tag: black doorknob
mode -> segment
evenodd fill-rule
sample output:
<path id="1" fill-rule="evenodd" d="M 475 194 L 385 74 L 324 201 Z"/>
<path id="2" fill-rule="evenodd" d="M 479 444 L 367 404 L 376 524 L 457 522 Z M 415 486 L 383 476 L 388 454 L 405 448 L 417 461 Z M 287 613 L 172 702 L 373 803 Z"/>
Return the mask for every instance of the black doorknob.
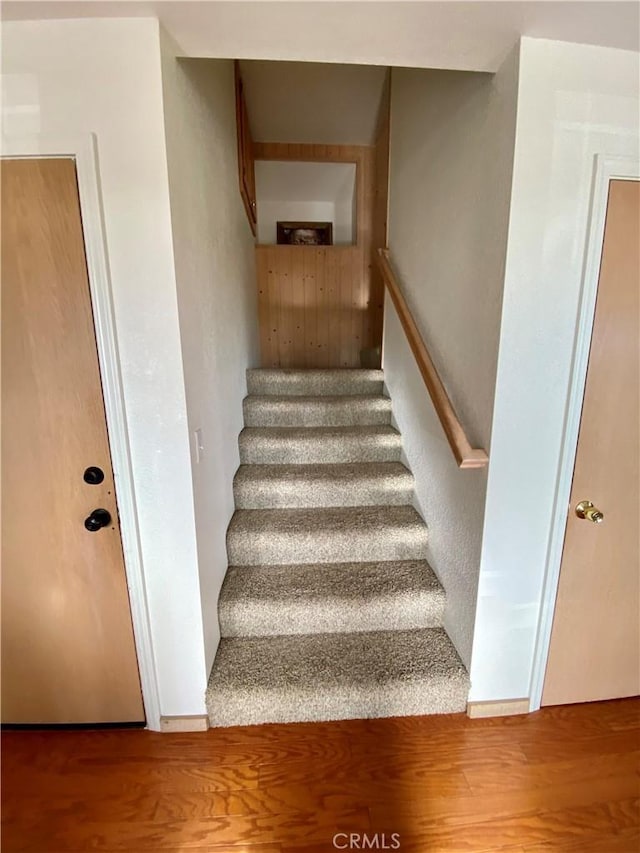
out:
<path id="1" fill-rule="evenodd" d="M 91 512 L 91 514 L 84 520 L 84 525 L 87 530 L 91 532 L 95 532 L 111 523 L 111 515 L 106 509 L 98 508 Z"/>
<path id="2" fill-rule="evenodd" d="M 99 467 L 95 466 L 90 466 L 84 471 L 83 478 L 86 483 L 93 485 L 97 485 L 103 482 L 104 478 L 104 472 Z"/>

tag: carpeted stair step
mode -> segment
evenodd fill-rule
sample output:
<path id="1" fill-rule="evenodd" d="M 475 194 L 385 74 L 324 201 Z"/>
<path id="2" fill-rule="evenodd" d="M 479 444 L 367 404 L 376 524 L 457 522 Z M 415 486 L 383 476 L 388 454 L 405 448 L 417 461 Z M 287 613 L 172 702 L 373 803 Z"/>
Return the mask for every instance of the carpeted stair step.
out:
<path id="1" fill-rule="evenodd" d="M 335 464 L 241 465 L 234 479 L 235 507 L 248 509 L 382 505 L 400 505 L 410 503 L 413 491 L 413 477 L 407 468 L 399 462 L 376 462 Z"/>
<path id="2" fill-rule="evenodd" d="M 379 426 L 294 428 L 244 428 L 239 437 L 240 459 L 243 464 L 302 464 L 400 461 L 401 452 L 401 436 L 392 426 Z"/>
<path id="3" fill-rule="evenodd" d="M 308 427 L 378 425 L 391 423 L 391 402 L 388 397 L 363 395 L 349 396 L 291 396 L 262 395 L 246 397 L 243 403 L 245 427 Z"/>
<path id="4" fill-rule="evenodd" d="M 465 710 L 469 686 L 467 673 L 443 628 L 431 628 L 409 631 L 281 636 L 268 638 L 230 638 L 221 640 L 207 691 L 207 706 L 212 726 L 246 725 L 270 722 L 308 721 L 430 714 L 458 712 Z"/>
<path id="5" fill-rule="evenodd" d="M 442 626 L 445 601 L 444 590 L 426 561 L 315 564 L 275 566 L 230 566 L 219 598 L 219 619 L 222 637 L 402 630 Z"/>
<path id="6" fill-rule="evenodd" d="M 308 396 L 331 395 L 381 395 L 383 388 L 383 370 L 343 369 L 315 369 L 305 370 L 283 369 L 249 369 L 247 373 L 247 386 L 249 395 L 299 395 Z"/>
<path id="7" fill-rule="evenodd" d="M 247 565 L 344 562 L 424 559 L 426 555 L 427 529 L 424 522 L 412 506 L 373 506 L 334 508 L 240 510 L 235 512 L 227 532 L 227 551 L 230 565 Z"/>

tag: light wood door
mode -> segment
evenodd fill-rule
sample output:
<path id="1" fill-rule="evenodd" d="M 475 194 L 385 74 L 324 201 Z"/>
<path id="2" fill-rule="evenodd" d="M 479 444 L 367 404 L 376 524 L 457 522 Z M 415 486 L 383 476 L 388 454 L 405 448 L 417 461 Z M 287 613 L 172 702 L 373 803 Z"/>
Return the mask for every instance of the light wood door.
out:
<path id="1" fill-rule="evenodd" d="M 123 559 L 91 307 L 74 161 L 70 159 L 28 159 L 1 161 L 2 319 L 2 683 L 1 702 L 3 723 L 79 723 L 144 721 L 144 716 Z M 112 523 L 92 533 L 85 528 L 85 521 L 96 508 L 108 510 Z M 100 484 L 85 483 L 84 472 L 90 465 L 102 469 L 105 478 Z"/>
<path id="2" fill-rule="evenodd" d="M 610 185 L 600 277 L 583 409 L 542 705 L 550 705 L 621 697 L 640 694 L 640 558 L 639 554 L 640 474 L 639 386 L 640 382 L 639 322 L 640 260 L 640 182 L 615 180 Z M 599 524 L 576 516 L 577 503 L 589 499 L 605 516 Z"/>

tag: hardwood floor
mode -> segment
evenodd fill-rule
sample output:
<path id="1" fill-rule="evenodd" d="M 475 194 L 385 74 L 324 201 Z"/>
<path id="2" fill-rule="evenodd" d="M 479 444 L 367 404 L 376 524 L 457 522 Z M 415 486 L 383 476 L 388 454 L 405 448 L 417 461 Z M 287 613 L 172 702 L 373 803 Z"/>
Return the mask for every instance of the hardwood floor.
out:
<path id="1" fill-rule="evenodd" d="M 221 729 L 198 734 L 158 734 L 135 730 L 69 731 L 7 731 L 2 735 L 2 852 L 46 853 L 69 851 L 126 851 L 130 853 L 330 853 L 337 849 L 398 849 L 406 853 L 564 851 L 574 853 L 636 853 L 640 848 L 639 812 L 640 700 L 632 699 L 585 705 L 548 708 L 534 714 L 508 718 L 468 720 L 464 715 Z"/>

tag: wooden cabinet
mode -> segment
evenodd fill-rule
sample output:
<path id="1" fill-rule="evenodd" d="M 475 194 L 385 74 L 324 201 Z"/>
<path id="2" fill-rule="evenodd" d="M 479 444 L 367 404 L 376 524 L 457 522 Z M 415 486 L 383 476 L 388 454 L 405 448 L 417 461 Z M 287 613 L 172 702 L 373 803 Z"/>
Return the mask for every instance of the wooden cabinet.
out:
<path id="1" fill-rule="evenodd" d="M 254 237 L 256 233 L 257 216 L 255 179 L 255 167 L 253 147 L 253 141 L 250 129 L 242 79 L 240 73 L 239 64 L 236 60 L 235 67 L 236 106 L 239 180 L 240 192 Z"/>

